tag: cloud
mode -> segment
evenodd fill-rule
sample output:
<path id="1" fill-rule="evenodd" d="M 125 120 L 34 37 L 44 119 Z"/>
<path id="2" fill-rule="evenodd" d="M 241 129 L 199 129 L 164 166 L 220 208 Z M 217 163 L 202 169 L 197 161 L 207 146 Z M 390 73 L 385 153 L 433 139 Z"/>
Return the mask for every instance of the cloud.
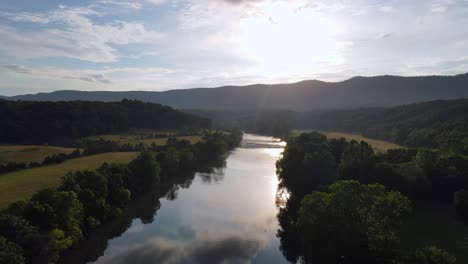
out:
<path id="1" fill-rule="evenodd" d="M 104 84 L 108 84 L 112 83 L 110 79 L 106 78 L 102 73 L 95 73 L 79 71 L 77 72 L 69 71 L 65 71 L 58 69 L 35 69 L 35 70 L 27 68 L 23 66 L 17 65 L 5 65 L 4 68 L 8 69 L 8 70 L 17 74 L 23 74 L 28 75 L 33 78 L 59 79 L 78 80 L 92 83 L 96 82 Z"/>
<path id="2" fill-rule="evenodd" d="M 97 1 L 93 1 L 92 4 L 95 5 L 111 5 L 123 8 L 129 8 L 133 9 L 138 10 L 142 8 L 142 4 L 137 2 L 118 1 L 114 0 L 101 0 Z"/>
<path id="3" fill-rule="evenodd" d="M 468 72 L 468 55 L 460 58 L 448 59 L 430 58 L 408 64 L 403 67 L 400 71 L 403 74 L 417 75 L 440 74 L 445 74 L 450 75 L 455 74 L 459 74 Z"/>
<path id="4" fill-rule="evenodd" d="M 237 237 L 229 237 L 221 240 L 196 240 L 183 242 L 160 239 L 154 239 L 142 245 L 120 251 L 113 255 L 105 256 L 97 261 L 97 263 L 113 263 L 117 264 L 130 263 L 140 264 L 147 263 L 192 263 L 196 264 L 211 263 L 220 263 L 247 262 L 253 258 L 260 250 L 266 246 L 266 242 L 262 240 L 250 239 L 245 239 Z"/>
<path id="5" fill-rule="evenodd" d="M 16 73 L 25 74 L 31 74 L 31 72 L 30 70 L 18 65 L 5 65 L 4 67 L 7 69 Z"/>
<path id="6" fill-rule="evenodd" d="M 44 25 L 40 31 L 26 31 L 6 26 L 0 26 L 1 50 L 8 54 L 14 54 L 19 57 L 25 58 L 58 57 L 70 58 L 99 63 L 119 61 L 119 55 L 115 45 L 125 45 L 141 43 L 157 43 L 164 35 L 160 33 L 146 28 L 143 24 L 132 22 L 114 21 L 103 24 L 96 24 L 91 17 L 104 15 L 90 8 L 71 8 L 60 5 L 57 9 L 43 13 L 29 13 L 25 12 L 2 14 L 14 22 L 23 22 L 36 23 Z M 24 38 L 25 34 L 29 37 Z"/>
<path id="7" fill-rule="evenodd" d="M 226 2 L 232 4 L 241 4 L 252 3 L 261 2 L 265 0 L 223 0 Z"/>
<path id="8" fill-rule="evenodd" d="M 167 0 L 145 0 L 146 2 L 154 5 L 161 5 L 167 2 Z"/>
<path id="9" fill-rule="evenodd" d="M 436 13 L 443 13 L 447 11 L 448 10 L 448 6 L 440 4 L 433 4 L 431 7 L 431 12 Z"/>
<path id="10" fill-rule="evenodd" d="M 377 9 L 380 11 L 386 13 L 392 13 L 397 11 L 397 9 L 395 7 L 391 6 L 382 6 Z"/>
<path id="11" fill-rule="evenodd" d="M 377 39 L 383 39 L 390 38 L 392 35 L 392 33 L 383 33 L 379 35 L 378 34 Z"/>

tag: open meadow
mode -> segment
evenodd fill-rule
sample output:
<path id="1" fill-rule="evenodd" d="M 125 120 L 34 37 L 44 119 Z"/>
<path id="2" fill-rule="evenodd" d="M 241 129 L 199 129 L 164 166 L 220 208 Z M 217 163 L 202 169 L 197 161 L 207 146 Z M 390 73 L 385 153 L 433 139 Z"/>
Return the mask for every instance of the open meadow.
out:
<path id="1" fill-rule="evenodd" d="M 102 165 L 104 162 L 113 163 L 126 163 L 134 159 L 139 154 L 136 152 L 113 152 L 94 155 L 68 160 L 60 164 L 22 170 L 0 175 L 0 199 L 0 209 L 15 201 L 29 198 L 35 193 L 41 189 L 58 186 L 60 182 L 60 178 L 70 171 L 87 170 L 95 169 Z"/>
<path id="2" fill-rule="evenodd" d="M 357 134 L 347 133 L 341 132 L 337 132 L 317 131 L 324 134 L 327 138 L 331 139 L 336 138 L 334 139 L 344 138 L 349 141 L 351 140 L 362 141 L 366 142 L 371 145 L 375 152 L 384 152 L 388 150 L 389 149 L 393 149 L 402 148 L 402 146 L 389 142 L 381 140 L 367 138 L 361 135 Z M 311 131 L 301 130 L 295 130 L 294 132 L 293 130 L 293 135 L 297 135 L 304 132 L 309 132 Z"/>
<path id="3" fill-rule="evenodd" d="M 45 157 L 60 153 L 70 154 L 74 149 L 72 148 L 68 148 L 52 146 L 26 145 L 0 145 L 0 164 L 5 163 L 12 162 L 21 163 L 38 162 L 42 162 Z"/>
<path id="4" fill-rule="evenodd" d="M 153 143 L 158 146 L 165 145 L 169 137 L 155 138 L 146 138 L 145 135 L 129 134 L 113 134 L 111 135 L 103 135 L 95 136 L 84 138 L 84 140 L 88 139 L 95 140 L 104 139 L 102 140 L 114 141 L 121 145 L 129 144 L 132 145 L 136 145 L 142 143 L 148 146 L 152 145 Z M 180 140 L 184 139 L 189 141 L 193 144 L 201 141 L 202 140 L 201 136 L 173 136 Z"/>

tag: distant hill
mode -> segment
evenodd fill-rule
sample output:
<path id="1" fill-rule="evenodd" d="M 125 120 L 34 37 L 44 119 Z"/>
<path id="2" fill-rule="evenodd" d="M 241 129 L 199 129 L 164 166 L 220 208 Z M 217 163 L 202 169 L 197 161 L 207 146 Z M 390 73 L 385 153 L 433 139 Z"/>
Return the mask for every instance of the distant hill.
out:
<path id="1" fill-rule="evenodd" d="M 392 106 L 441 99 L 452 99 L 468 97 L 468 74 L 452 76 L 435 76 L 413 77 L 386 76 L 368 77 L 356 77 L 340 82 L 325 82 L 312 80 L 289 84 L 281 84 L 267 85 L 259 84 L 244 86 L 227 86 L 216 88 L 202 88 L 156 92 L 135 91 L 121 92 L 110 92 L 100 91 L 96 92 L 74 91 L 68 90 L 9 97 L 13 100 L 62 101 L 78 100 L 89 101 L 102 101 L 106 102 L 117 101 L 124 99 L 134 99 L 149 102 L 154 102 L 182 109 L 205 109 L 209 110 L 222 109 L 226 110 L 247 109 L 285 109 L 299 111 L 309 110 L 383 106 Z"/>
<path id="2" fill-rule="evenodd" d="M 197 130 L 211 127 L 211 120 L 198 117 L 175 110 L 170 107 L 158 104 L 127 100 L 120 102 L 82 102 L 78 101 L 68 102 L 42 102 L 8 101 L 0 100 L 0 143 L 29 143 L 34 144 L 53 143 L 58 144 L 70 142 L 74 139 L 88 136 L 126 132 L 132 129 L 177 130 Z"/>
<path id="3" fill-rule="evenodd" d="M 436 147 L 464 153 L 468 154 L 468 99 L 458 99 L 456 100 L 440 100 L 428 102 L 405 105 L 388 108 L 365 108 L 350 110 L 342 110 L 328 111 L 320 113 L 299 113 L 295 115 L 296 120 L 295 128 L 309 128 L 321 130 L 351 132 L 360 133 L 367 137 L 386 140 L 406 146 L 419 147 Z"/>

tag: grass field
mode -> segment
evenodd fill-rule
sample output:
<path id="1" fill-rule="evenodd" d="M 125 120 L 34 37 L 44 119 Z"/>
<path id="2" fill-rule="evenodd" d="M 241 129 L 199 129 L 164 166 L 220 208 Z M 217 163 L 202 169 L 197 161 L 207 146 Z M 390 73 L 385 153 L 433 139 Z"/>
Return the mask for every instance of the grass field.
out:
<path id="1" fill-rule="evenodd" d="M 347 140 L 365 141 L 366 142 L 372 146 L 375 152 L 384 152 L 388 150 L 389 149 L 402 148 L 402 146 L 389 142 L 386 141 L 367 138 L 360 135 L 356 134 L 337 132 L 332 132 L 318 131 L 321 133 L 325 134 L 329 139 L 332 138 L 344 138 Z M 294 134 L 298 134 L 307 131 L 305 131 L 298 130 L 293 132 Z"/>
<path id="2" fill-rule="evenodd" d="M 147 138 L 141 139 L 139 135 L 129 134 L 119 134 L 115 135 L 104 135 L 89 137 L 86 139 L 90 139 L 97 140 L 102 139 L 111 141 L 115 141 L 122 145 L 125 144 L 129 144 L 133 145 L 141 143 L 143 143 L 148 146 L 152 144 L 153 143 L 157 145 L 165 145 L 167 141 L 168 138 Z M 202 140 L 203 139 L 199 136 L 181 136 L 175 138 L 189 140 L 192 144 L 196 143 Z"/>
<path id="3" fill-rule="evenodd" d="M 75 149 L 71 148 L 67 148 L 50 146 L 26 145 L 0 145 L 0 164 L 2 163 L 15 162 L 20 163 L 39 162 L 43 161 L 46 156 L 48 156 L 59 153 L 70 153 Z"/>
<path id="4" fill-rule="evenodd" d="M 114 152 L 89 156 L 68 160 L 61 164 L 53 165 L 30 169 L 22 170 L 0 175 L 0 208 L 3 208 L 12 202 L 29 198 L 36 192 L 44 188 L 55 187 L 59 185 L 61 177 L 65 175 L 67 172 L 81 170 L 90 170 L 98 168 L 102 163 L 107 162 L 109 163 L 114 162 L 126 163 L 135 158 L 139 154 L 136 152 Z"/>

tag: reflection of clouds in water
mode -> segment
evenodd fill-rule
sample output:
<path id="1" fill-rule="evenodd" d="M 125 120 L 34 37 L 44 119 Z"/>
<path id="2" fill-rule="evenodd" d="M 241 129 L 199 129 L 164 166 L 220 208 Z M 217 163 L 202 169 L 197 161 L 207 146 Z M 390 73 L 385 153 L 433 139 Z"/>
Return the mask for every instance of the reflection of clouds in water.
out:
<path id="1" fill-rule="evenodd" d="M 147 263 L 237 263 L 248 263 L 256 256 L 258 252 L 266 246 L 266 241 L 253 239 L 245 239 L 238 237 L 230 237 L 219 240 L 212 240 L 206 241 L 202 240 L 190 241 L 173 241 L 161 239 L 155 239 L 143 244 L 132 248 L 128 248 L 120 251 L 115 254 L 102 257 L 97 263 L 111 263 L 115 264 L 126 263 L 140 264 Z"/>
<path id="2" fill-rule="evenodd" d="M 140 222 L 138 223 L 133 223 L 131 227 L 126 230 L 126 232 L 131 234 L 132 233 L 138 233 L 143 231 L 144 229 L 144 225 Z"/>
<path id="3" fill-rule="evenodd" d="M 197 173 L 197 177 L 198 175 L 202 180 L 205 183 L 219 182 L 219 181 L 223 180 L 223 179 L 225 175 L 225 168 L 216 168 L 210 173 Z"/>
<path id="4" fill-rule="evenodd" d="M 184 225 L 186 226 L 180 226 L 178 229 L 178 234 L 180 238 L 185 239 L 194 239 L 196 235 L 196 231 L 190 226 L 188 225 Z"/>

